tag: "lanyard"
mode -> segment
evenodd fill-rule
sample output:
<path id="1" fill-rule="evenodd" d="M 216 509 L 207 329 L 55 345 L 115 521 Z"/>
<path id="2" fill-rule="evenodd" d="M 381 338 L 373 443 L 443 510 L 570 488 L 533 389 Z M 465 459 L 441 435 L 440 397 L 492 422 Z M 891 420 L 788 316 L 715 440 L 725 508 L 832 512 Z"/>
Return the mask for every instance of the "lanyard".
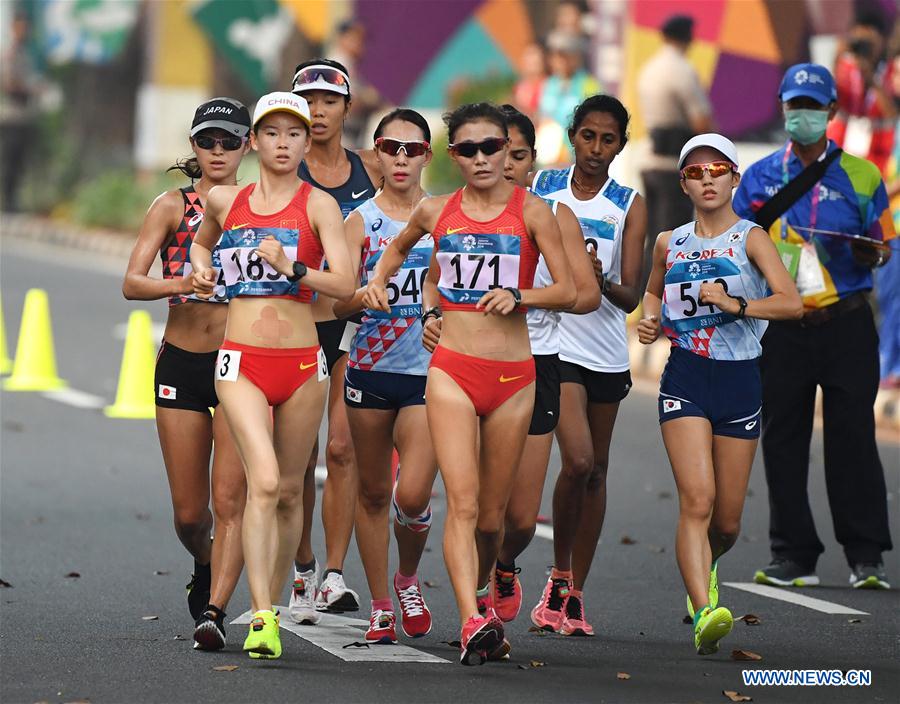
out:
<path id="1" fill-rule="evenodd" d="M 816 226 L 817 219 L 820 189 L 821 180 L 814 185 L 812 190 L 812 194 L 809 219 L 810 239 Z M 789 183 L 788 164 L 790 158 L 792 146 L 792 142 L 789 140 L 786 146 L 782 163 L 782 183 L 783 187 Z M 787 240 L 787 212 L 781 217 L 781 234 L 782 240 Z M 826 151 L 823 153 L 822 158 L 827 154 L 827 146 Z M 801 237 L 806 239 L 801 233 Z"/>

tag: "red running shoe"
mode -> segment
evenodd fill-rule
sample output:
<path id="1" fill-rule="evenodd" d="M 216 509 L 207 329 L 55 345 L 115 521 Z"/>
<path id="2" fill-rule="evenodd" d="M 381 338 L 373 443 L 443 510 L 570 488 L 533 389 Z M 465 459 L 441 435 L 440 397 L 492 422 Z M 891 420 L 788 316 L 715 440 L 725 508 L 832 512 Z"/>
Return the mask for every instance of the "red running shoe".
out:
<path id="1" fill-rule="evenodd" d="M 395 627 L 395 615 L 393 611 L 381 610 L 375 610 L 370 617 L 370 624 L 365 636 L 366 643 L 393 644 L 397 642 Z"/>
<path id="2" fill-rule="evenodd" d="M 522 569 L 516 568 L 512 571 L 504 571 L 499 569 L 495 570 L 493 590 L 493 603 L 495 611 L 502 621 L 507 622 L 513 621 L 519 613 L 522 602 L 522 590 L 518 575 Z"/>
<path id="3" fill-rule="evenodd" d="M 491 613 L 488 617 L 471 617 L 462 628 L 460 640 L 461 644 L 460 664 L 465 665 L 481 665 L 488 659 L 489 655 L 501 650 L 505 642 L 503 624 L 495 614 Z"/>
<path id="4" fill-rule="evenodd" d="M 432 617 L 422 595 L 418 581 L 404 589 L 398 588 L 396 574 L 394 580 L 394 589 L 400 605 L 401 617 L 401 629 L 407 637 L 414 638 L 425 636 L 432 630 Z"/>
<path id="5" fill-rule="evenodd" d="M 565 618 L 565 605 L 571 589 L 571 581 L 565 578 L 551 578 L 546 583 L 540 600 L 531 613 L 532 622 L 544 631 L 559 632 Z"/>

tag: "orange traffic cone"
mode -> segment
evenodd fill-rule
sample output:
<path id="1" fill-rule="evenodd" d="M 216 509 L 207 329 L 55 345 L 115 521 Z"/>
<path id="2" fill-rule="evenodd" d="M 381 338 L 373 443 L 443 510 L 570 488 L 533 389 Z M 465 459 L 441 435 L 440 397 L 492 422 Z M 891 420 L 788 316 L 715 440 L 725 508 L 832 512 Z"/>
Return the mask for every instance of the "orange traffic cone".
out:
<path id="1" fill-rule="evenodd" d="M 48 297 L 46 291 L 39 289 L 30 289 L 26 295 L 16 350 L 16 357 L 11 376 L 4 382 L 3 388 L 8 391 L 48 391 L 67 387 L 67 382 L 57 376 Z"/>
<path id="2" fill-rule="evenodd" d="M 149 419 L 155 418 L 154 381 L 155 355 L 151 316 L 147 311 L 139 310 L 131 313 L 129 317 L 124 350 L 115 402 L 104 409 L 105 416 L 112 418 Z"/>

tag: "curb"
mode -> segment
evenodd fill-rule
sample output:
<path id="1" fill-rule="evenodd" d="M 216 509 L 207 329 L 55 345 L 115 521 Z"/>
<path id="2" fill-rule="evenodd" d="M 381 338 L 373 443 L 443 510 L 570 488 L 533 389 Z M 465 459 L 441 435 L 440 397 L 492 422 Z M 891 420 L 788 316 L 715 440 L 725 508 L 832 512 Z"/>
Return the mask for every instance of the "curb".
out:
<path id="1" fill-rule="evenodd" d="M 121 258 L 125 260 L 129 258 L 134 242 L 134 235 L 119 231 L 86 229 L 50 219 L 21 214 L 3 214 L 0 218 L 0 233 L 4 238 L 13 237 L 56 246 Z M 640 345 L 632 328 L 628 328 L 630 362 L 633 377 L 657 384 L 667 361 L 670 346 L 667 341 L 659 340 L 651 346 Z M 894 441 L 900 441 L 900 389 L 880 389 L 877 395 L 874 407 L 876 427 Z M 816 411 L 817 421 L 821 421 L 821 389 L 817 394 Z"/>

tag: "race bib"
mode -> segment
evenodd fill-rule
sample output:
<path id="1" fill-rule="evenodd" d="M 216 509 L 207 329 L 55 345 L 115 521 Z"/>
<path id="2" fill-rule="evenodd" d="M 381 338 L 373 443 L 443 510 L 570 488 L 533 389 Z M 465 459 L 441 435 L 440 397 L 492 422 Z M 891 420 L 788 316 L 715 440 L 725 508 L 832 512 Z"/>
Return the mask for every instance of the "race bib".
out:
<path id="1" fill-rule="evenodd" d="M 317 353 L 317 359 L 318 363 L 317 372 L 317 378 L 319 382 L 323 381 L 329 378 L 329 374 L 328 369 L 326 356 L 324 350 L 320 347 Z"/>
<path id="2" fill-rule="evenodd" d="M 298 283 L 288 281 L 286 276 L 278 272 L 255 251 L 267 236 L 273 236 L 281 245 L 286 256 L 292 261 L 296 260 L 299 234 L 297 230 L 282 228 L 243 228 L 223 233 L 219 246 L 225 290 L 228 297 L 232 298 L 241 295 L 258 295 L 262 296 L 283 295 L 296 295 L 299 289 Z"/>
<path id="3" fill-rule="evenodd" d="M 217 272 L 217 278 L 212 297 L 208 299 L 201 299 L 195 294 L 189 294 L 186 299 L 206 302 L 225 303 L 229 302 L 225 286 L 225 280 L 224 273 L 221 267 L 221 263 L 217 247 L 212 253 L 212 258 L 211 265 Z M 193 270 L 190 261 L 185 261 L 183 273 L 184 278 L 189 278 L 193 276 Z"/>
<path id="4" fill-rule="evenodd" d="M 216 380 L 225 381 L 236 381 L 238 377 L 242 352 L 225 349 L 220 349 L 217 358 L 215 376 Z"/>
<path id="5" fill-rule="evenodd" d="M 360 325 L 357 323 L 351 321 L 347 321 L 345 327 L 339 346 L 339 350 L 349 352 L 351 348 L 353 340 Z"/>
<path id="6" fill-rule="evenodd" d="M 604 273 L 610 272 L 612 267 L 612 261 L 618 224 L 618 220 L 611 215 L 599 220 L 580 217 L 578 219 L 581 226 L 586 248 L 594 250 L 598 259 L 601 261 Z"/>
<path id="7" fill-rule="evenodd" d="M 686 331 L 712 327 L 733 321 L 736 317 L 710 304 L 705 304 L 700 301 L 700 286 L 704 283 L 720 283 L 727 294 L 734 296 L 745 296 L 744 287 L 737 264 L 726 259 L 711 259 L 704 261 L 680 262 L 673 265 L 665 275 L 665 302 L 667 310 L 667 316 L 673 328 L 679 333 Z"/>
<path id="8" fill-rule="evenodd" d="M 440 268 L 439 289 L 446 299 L 455 303 L 476 303 L 484 295 L 495 288 L 518 287 L 520 263 L 520 237 L 512 235 L 490 234 L 454 234 L 441 237 L 437 257 Z"/>
<path id="9" fill-rule="evenodd" d="M 410 251 L 400 270 L 387 282 L 386 287 L 388 298 L 388 303 L 391 307 L 391 313 L 372 310 L 366 311 L 371 318 L 407 318 L 420 317 L 422 313 L 422 303 L 424 288 L 424 283 L 427 276 L 430 261 L 431 249 L 418 248 Z"/>

